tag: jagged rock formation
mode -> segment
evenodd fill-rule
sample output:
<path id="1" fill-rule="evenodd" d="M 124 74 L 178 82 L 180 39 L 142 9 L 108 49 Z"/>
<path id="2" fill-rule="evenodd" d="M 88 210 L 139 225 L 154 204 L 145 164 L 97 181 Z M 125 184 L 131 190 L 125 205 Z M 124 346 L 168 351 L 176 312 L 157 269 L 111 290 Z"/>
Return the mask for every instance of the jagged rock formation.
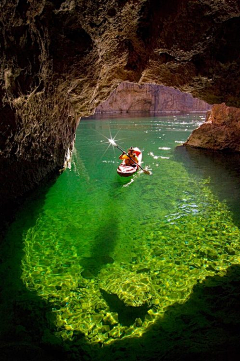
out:
<path id="1" fill-rule="evenodd" d="M 180 92 L 179 90 L 173 88 L 151 84 L 138 85 L 133 83 L 123 82 L 113 92 L 108 99 L 99 105 L 96 109 L 95 113 L 122 112 L 184 112 L 205 111 L 210 110 L 211 106 L 207 103 L 203 101 L 193 97 L 189 94 Z"/>
<path id="2" fill-rule="evenodd" d="M 240 70 L 240 44 L 239 40 L 240 12 L 240 3 L 235 1 L 209 0 L 191 1 L 183 0 L 105 0 L 100 2 L 77 0 L 34 0 L 30 1 L 18 0 L 0 2 L 0 113 L 1 189 L 0 196 L 3 206 L 30 189 L 48 174 L 62 167 L 74 140 L 75 130 L 80 116 L 90 115 L 101 102 L 123 81 L 158 84 L 172 86 L 189 93 L 212 104 L 225 102 L 229 106 L 240 106 L 239 86 L 238 82 Z"/>
<path id="3" fill-rule="evenodd" d="M 205 123 L 204 123 L 197 129 L 193 131 L 193 132 L 185 144 L 185 145 L 216 150 L 222 150 L 235 151 L 240 152 L 240 108 L 228 107 L 224 104 L 213 106 L 211 112 L 208 112 Z"/>

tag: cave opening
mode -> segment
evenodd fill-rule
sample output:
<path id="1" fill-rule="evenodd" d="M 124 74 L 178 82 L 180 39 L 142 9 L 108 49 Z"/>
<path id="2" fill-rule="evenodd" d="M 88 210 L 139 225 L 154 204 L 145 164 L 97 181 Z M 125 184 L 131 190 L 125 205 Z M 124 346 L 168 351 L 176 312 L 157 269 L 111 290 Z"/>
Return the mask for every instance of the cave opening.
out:
<path id="1" fill-rule="evenodd" d="M 140 113 L 160 115 L 169 114 L 175 114 L 200 112 L 205 113 L 211 109 L 211 105 L 202 100 L 195 98 L 190 94 L 182 92 L 179 90 L 174 88 L 161 85 L 151 84 L 140 84 L 128 82 L 122 82 L 108 97 L 108 98 L 99 104 L 95 110 L 94 114 L 123 114 Z"/>

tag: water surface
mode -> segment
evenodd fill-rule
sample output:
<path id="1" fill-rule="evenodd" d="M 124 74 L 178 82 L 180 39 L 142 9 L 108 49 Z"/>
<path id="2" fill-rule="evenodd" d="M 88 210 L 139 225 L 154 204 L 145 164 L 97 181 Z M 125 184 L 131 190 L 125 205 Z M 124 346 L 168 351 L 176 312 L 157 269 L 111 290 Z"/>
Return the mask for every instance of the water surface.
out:
<path id="1" fill-rule="evenodd" d="M 47 302 L 53 315 L 55 328 L 54 335 L 63 340 L 74 341 L 78 333 L 90 343 L 111 344 L 120 339 L 140 337 L 148 331 L 150 326 L 163 318 L 166 311 L 173 305 L 186 303 L 195 285 L 201 283 L 209 276 L 224 276 L 230 266 L 240 263 L 240 250 L 238 220 L 239 188 L 238 179 L 239 157 L 235 155 L 225 155 L 187 150 L 179 146 L 186 140 L 191 131 L 203 122 L 205 116 L 194 114 L 182 116 L 150 117 L 138 118 L 84 119 L 80 123 L 77 133 L 76 144 L 70 169 L 66 170 L 48 190 L 43 199 L 27 202 L 9 231 L 9 238 L 12 243 L 17 234 L 23 245 L 19 259 L 21 271 L 19 277 L 28 291 Z M 152 169 L 152 176 L 140 172 L 130 178 L 120 178 L 116 172 L 120 152 L 106 143 L 106 137 L 114 136 L 122 149 L 137 145 L 143 152 L 143 167 L 147 166 Z M 9 254 L 9 261 L 13 262 L 13 257 Z"/>

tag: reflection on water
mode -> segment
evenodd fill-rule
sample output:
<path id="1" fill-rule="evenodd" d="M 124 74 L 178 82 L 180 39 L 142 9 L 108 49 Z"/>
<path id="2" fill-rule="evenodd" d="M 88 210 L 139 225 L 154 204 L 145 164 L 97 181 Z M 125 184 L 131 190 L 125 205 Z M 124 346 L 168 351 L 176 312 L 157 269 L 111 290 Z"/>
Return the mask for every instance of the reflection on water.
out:
<path id="1" fill-rule="evenodd" d="M 239 231 L 226 192 L 223 198 L 219 196 L 225 184 L 232 187 L 235 176 L 229 161 L 227 166 L 217 158 L 218 163 L 206 153 L 203 157 L 183 148 L 175 149 L 203 119 L 198 115 L 185 116 L 98 120 L 92 119 L 82 121 L 79 126 L 72 168 L 63 173 L 46 194 L 44 203 L 35 223 L 27 228 L 23 234 L 24 254 L 21 263 L 22 272 L 21 277 L 28 290 L 35 293 L 50 305 L 55 319 L 55 335 L 64 340 L 76 341 L 81 334 L 91 343 L 112 344 L 116 340 L 142 336 L 151 326 L 164 317 L 167 309 L 174 304 L 185 304 L 189 298 L 195 285 L 204 282 L 207 276 L 223 276 L 230 265 L 240 263 Z M 137 174 L 131 182 L 118 176 L 115 171 L 119 162 L 116 149 L 106 149 L 103 136 L 108 137 L 110 130 L 113 137 L 118 131 L 121 147 L 137 146 L 143 150 L 144 166 L 149 165 L 154 175 Z M 27 206 L 23 213 L 28 211 Z"/>

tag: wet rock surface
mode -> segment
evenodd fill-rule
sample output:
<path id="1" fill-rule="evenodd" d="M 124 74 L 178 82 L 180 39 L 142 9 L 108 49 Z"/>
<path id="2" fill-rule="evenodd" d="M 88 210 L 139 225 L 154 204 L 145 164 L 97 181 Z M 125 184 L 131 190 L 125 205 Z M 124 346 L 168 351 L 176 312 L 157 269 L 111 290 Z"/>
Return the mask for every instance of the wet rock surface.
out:
<path id="1" fill-rule="evenodd" d="M 240 109 L 232 107 L 227 107 L 224 103 L 222 104 L 214 105 L 211 110 L 208 114 L 205 122 L 200 127 L 193 131 L 193 132 L 185 144 L 186 146 L 190 146 L 215 150 L 229 151 L 234 152 L 240 152 L 240 146 L 239 142 L 240 136 Z"/>

